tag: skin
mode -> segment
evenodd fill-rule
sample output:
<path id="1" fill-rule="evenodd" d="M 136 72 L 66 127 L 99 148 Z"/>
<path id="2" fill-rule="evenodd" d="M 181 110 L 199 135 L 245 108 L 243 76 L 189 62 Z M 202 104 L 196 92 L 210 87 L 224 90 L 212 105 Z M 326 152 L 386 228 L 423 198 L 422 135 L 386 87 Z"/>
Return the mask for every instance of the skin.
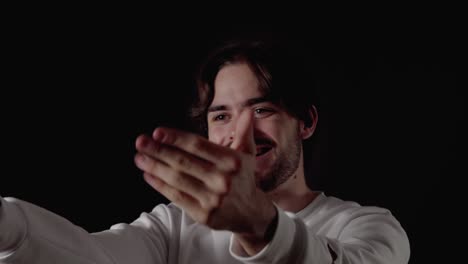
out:
<path id="1" fill-rule="evenodd" d="M 279 106 L 264 100 L 258 88 L 258 81 L 248 65 L 243 63 L 225 65 L 218 73 L 215 80 L 215 95 L 208 112 L 208 139 L 183 131 L 162 127 L 157 128 L 151 137 L 144 135 L 137 137 L 135 163 L 144 173 L 145 180 L 156 190 L 180 207 L 196 221 L 215 229 L 229 230 L 233 232 L 235 240 L 249 256 L 256 254 L 268 244 L 272 237 L 266 235 L 267 228 L 275 222 L 277 214 L 274 204 L 286 211 L 298 212 L 316 197 L 316 193 L 310 190 L 305 182 L 301 141 L 311 136 L 316 128 L 317 114 L 315 108 L 309 109 L 313 122 L 312 126 L 306 127 L 303 122 L 290 115 Z"/>

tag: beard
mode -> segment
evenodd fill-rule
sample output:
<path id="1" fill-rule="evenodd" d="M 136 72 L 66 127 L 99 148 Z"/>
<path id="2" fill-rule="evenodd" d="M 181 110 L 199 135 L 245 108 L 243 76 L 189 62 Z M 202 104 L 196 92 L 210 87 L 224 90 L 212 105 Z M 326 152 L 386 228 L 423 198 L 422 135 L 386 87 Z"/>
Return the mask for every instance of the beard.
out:
<path id="1" fill-rule="evenodd" d="M 298 132 L 288 145 L 289 147 L 287 150 L 280 153 L 277 159 L 270 169 L 264 176 L 259 179 L 256 186 L 264 192 L 268 192 L 273 190 L 280 185 L 288 180 L 294 173 L 297 169 L 299 165 L 301 155 L 302 147 L 302 141 L 300 137 Z"/>

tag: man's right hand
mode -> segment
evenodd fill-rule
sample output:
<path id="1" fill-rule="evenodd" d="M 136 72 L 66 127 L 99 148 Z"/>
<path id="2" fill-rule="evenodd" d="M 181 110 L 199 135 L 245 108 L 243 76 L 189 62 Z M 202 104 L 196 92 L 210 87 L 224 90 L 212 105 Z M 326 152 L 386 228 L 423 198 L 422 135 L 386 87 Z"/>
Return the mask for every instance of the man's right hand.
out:
<path id="1" fill-rule="evenodd" d="M 257 245 L 266 245 L 265 236 L 266 229 L 274 220 L 276 216 L 276 209 L 270 199 L 260 190 L 256 187 L 255 178 L 255 158 L 256 150 L 253 132 L 253 113 L 247 110 L 240 115 L 235 133 L 236 137 L 230 148 L 216 144 L 198 135 L 178 130 L 166 128 L 159 128 L 155 130 L 153 138 L 142 136 L 137 139 L 136 146 L 138 153 L 135 158 L 136 165 L 144 172 L 145 180 L 155 189 L 180 207 L 196 221 L 215 229 L 229 230 L 246 236 Z M 261 249 L 262 246 L 254 246 Z"/>

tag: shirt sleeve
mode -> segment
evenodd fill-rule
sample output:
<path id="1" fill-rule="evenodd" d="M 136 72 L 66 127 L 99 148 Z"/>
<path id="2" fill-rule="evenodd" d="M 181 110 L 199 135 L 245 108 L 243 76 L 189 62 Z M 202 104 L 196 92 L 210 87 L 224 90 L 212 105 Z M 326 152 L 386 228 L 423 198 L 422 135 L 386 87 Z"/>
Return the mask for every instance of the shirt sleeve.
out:
<path id="1" fill-rule="evenodd" d="M 13 198 L 6 198 L 1 200 L 0 231 L 0 264 L 7 264 L 28 263 L 45 264 L 56 263 L 79 264 L 97 263 L 104 264 L 135 263 L 150 264 L 167 262 L 168 232 L 162 220 L 169 219 L 163 206 L 157 207 L 152 214 L 143 214 L 134 222 L 130 224 L 121 224 L 112 226 L 109 230 L 97 233 L 90 233 L 59 216 L 38 206 Z M 157 216 L 161 213 L 161 219 Z"/>
<path id="2" fill-rule="evenodd" d="M 22 243 L 25 237 L 26 231 L 26 224 L 24 220 L 21 216 L 20 210 L 13 205 L 7 202 L 0 196 L 0 259 L 4 258 L 10 255 L 17 250 L 17 249 Z"/>
<path id="3" fill-rule="evenodd" d="M 286 215 L 284 211 L 277 207 L 276 207 L 278 214 L 278 221 L 274 236 L 273 235 L 272 241 L 263 248 L 260 252 L 253 256 L 248 256 L 239 243 L 235 241 L 234 236 L 231 236 L 230 252 L 233 257 L 244 263 L 250 263 L 254 264 L 259 263 L 288 263 L 287 259 L 288 259 L 289 252 L 293 250 L 293 246 L 296 234 L 298 233 L 296 223 Z"/>
<path id="4" fill-rule="evenodd" d="M 238 243 L 231 237 L 230 253 L 235 258 L 243 263 L 249 264 L 278 263 L 295 263 L 299 264 L 314 263 L 355 264 L 403 264 L 409 262 L 409 243 L 406 234 L 395 218 L 387 211 L 361 210 L 357 213 L 352 213 L 342 217 L 345 224 L 339 223 L 336 228 L 340 230 L 338 237 L 332 238 L 318 234 L 316 230 L 307 227 L 302 220 L 294 216 L 289 216 L 279 208 L 277 208 L 279 217 L 277 228 L 272 240 L 267 246 L 254 256 L 248 256 Z"/>

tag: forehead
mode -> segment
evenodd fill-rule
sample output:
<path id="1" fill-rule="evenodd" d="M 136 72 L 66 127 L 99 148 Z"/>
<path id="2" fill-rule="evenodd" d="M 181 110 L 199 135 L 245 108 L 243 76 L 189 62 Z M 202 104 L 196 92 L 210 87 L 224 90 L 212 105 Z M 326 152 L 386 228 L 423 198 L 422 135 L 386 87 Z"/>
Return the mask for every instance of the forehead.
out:
<path id="1" fill-rule="evenodd" d="M 257 77 L 247 63 L 236 63 L 234 64 L 229 64 L 223 67 L 218 73 L 215 79 L 214 86 L 214 97 L 211 105 L 217 105 L 221 104 L 225 105 L 238 104 L 243 102 L 248 99 L 262 96 L 259 87 L 259 82 Z"/>

